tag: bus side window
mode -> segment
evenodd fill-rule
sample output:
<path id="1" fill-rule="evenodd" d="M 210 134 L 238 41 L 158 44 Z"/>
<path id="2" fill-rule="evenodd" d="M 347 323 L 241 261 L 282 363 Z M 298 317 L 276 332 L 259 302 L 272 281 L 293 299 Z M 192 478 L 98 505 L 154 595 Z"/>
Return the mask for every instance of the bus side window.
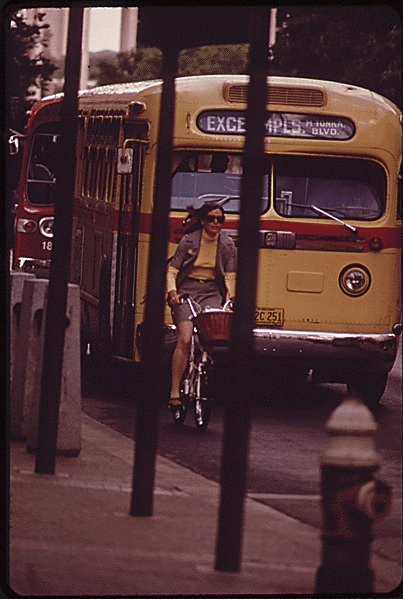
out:
<path id="1" fill-rule="evenodd" d="M 40 205 L 49 205 L 54 203 L 55 186 L 58 174 L 62 166 L 59 159 L 59 134 L 55 132 L 50 133 L 46 132 L 39 132 L 35 134 L 28 170 L 27 183 L 27 189 L 28 199 L 31 204 Z"/>
<path id="2" fill-rule="evenodd" d="M 44 165 L 37 163 L 38 164 L 31 163 L 30 168 L 30 178 L 35 181 L 53 181 L 54 179 L 49 169 Z"/>
<path id="3" fill-rule="evenodd" d="M 38 205 L 53 204 L 54 202 L 54 185 L 56 181 L 47 167 L 38 163 L 31 163 L 29 169 L 29 178 L 27 181 L 28 198 L 30 203 Z"/>

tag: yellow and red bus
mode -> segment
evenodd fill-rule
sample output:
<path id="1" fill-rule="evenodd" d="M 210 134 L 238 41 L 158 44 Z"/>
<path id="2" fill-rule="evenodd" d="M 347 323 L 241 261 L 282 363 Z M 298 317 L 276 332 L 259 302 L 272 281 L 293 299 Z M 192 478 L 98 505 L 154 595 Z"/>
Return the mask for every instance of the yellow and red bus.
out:
<path id="1" fill-rule="evenodd" d="M 343 382 L 373 405 L 380 401 L 396 356 L 401 326 L 401 199 L 399 183 L 402 141 L 402 118 L 399 109 L 384 97 L 356 86 L 327 81 L 269 76 L 267 83 L 264 190 L 261 198 L 255 198 L 261 205 L 255 332 L 256 359 L 267 363 L 267 368 L 286 366 L 290 377 L 305 376 L 310 370 L 314 381 Z M 72 268 L 72 281 L 81 285 L 83 341 L 109 349 L 113 355 L 139 362 L 139 329 L 143 320 L 162 84 L 159 80 L 99 87 L 79 94 L 79 131 Z M 172 163 L 172 189 L 169 225 L 168 260 L 184 232 L 183 223 L 189 205 L 198 206 L 208 199 L 222 202 L 226 211 L 225 230 L 237 241 L 248 75 L 208 75 L 177 78 Z M 37 135 L 56 135 L 60 96 L 44 100 L 35 112 L 42 118 L 27 144 L 27 152 L 32 157 Z M 167 344 L 175 335 L 168 307 L 166 313 Z M 20 191 L 28 188 L 28 160 Z M 123 153 L 127 158 L 125 172 L 117 168 Z M 225 165 L 216 170 L 217 155 Z"/>

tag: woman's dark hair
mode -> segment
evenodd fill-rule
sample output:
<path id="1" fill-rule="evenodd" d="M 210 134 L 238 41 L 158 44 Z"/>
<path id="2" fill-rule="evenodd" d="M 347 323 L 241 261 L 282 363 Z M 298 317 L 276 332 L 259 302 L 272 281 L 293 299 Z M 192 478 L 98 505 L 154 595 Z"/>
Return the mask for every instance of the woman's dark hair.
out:
<path id="1" fill-rule="evenodd" d="M 218 203 L 214 202 L 207 202 L 197 209 L 192 206 L 188 206 L 187 209 L 189 213 L 187 217 L 184 219 L 183 224 L 185 228 L 185 232 L 188 233 L 192 232 L 198 229 L 202 228 L 202 222 L 210 212 L 218 208 L 224 216 L 225 212 L 223 206 Z"/>
<path id="2" fill-rule="evenodd" d="M 201 221 L 205 219 L 207 215 L 207 214 L 216 209 L 219 209 L 221 212 L 223 216 L 224 214 L 224 210 L 223 206 L 218 203 L 212 202 L 208 202 L 204 204 L 197 210 L 197 218 Z"/>

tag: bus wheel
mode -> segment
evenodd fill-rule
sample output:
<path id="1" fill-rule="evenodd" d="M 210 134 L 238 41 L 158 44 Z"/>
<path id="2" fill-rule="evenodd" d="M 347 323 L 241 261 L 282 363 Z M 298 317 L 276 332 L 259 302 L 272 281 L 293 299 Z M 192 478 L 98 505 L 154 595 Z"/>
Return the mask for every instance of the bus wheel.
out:
<path id="1" fill-rule="evenodd" d="M 388 377 L 387 373 L 372 373 L 368 372 L 364 374 L 360 373 L 355 378 L 350 380 L 347 384 L 348 394 L 357 396 L 365 402 L 369 408 L 375 408 L 379 403 L 382 397 L 386 387 Z"/>

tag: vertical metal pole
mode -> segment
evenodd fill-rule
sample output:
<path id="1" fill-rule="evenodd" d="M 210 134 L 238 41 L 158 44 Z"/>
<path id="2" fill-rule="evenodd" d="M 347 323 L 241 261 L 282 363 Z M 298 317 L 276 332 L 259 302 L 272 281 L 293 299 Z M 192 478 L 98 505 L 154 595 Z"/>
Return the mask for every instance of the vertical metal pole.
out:
<path id="1" fill-rule="evenodd" d="M 268 36 L 268 56 L 271 61 L 274 57 L 272 47 L 276 44 L 277 24 L 277 8 L 271 8 L 270 11 L 269 38 Z"/>
<path id="2" fill-rule="evenodd" d="M 171 162 L 174 114 L 175 110 L 175 80 L 178 51 L 166 49 L 163 55 L 163 83 L 161 100 L 154 202 L 152 221 L 143 338 L 142 364 L 144 377 L 144 382 L 141 401 L 137 403 L 135 442 L 135 453 L 130 516 L 151 516 L 153 512 L 153 495 L 156 455 L 158 440 L 159 408 L 164 390 L 158 383 L 158 374 L 161 370 L 163 347 L 163 325 L 165 306 L 165 271 L 168 237 L 168 220 L 171 190 Z"/>
<path id="3" fill-rule="evenodd" d="M 83 6 L 74 3 L 70 8 L 65 74 L 64 97 L 61 109 L 61 149 L 64 168 L 57 183 L 54 219 L 54 233 L 48 295 L 41 388 L 36 462 L 35 471 L 41 474 L 54 474 L 55 470 L 56 453 L 64 343 L 66 322 L 67 290 L 70 262 L 76 157 L 78 89 L 79 82 L 83 16 Z"/>
<path id="4" fill-rule="evenodd" d="M 241 210 L 239 236 L 239 254 L 236 290 L 236 300 L 229 353 L 230 363 L 230 373 L 227 390 L 221 473 L 221 492 L 215 569 L 225 571 L 238 571 L 240 567 L 243 521 L 244 500 L 246 484 L 250 419 L 251 363 L 254 350 L 253 333 L 256 287 L 259 214 L 263 183 L 264 165 L 264 122 L 266 99 L 267 53 L 267 39 L 269 6 L 254 6 L 253 11 L 250 41 L 248 105 L 246 119 L 246 133 L 241 194 Z"/>

